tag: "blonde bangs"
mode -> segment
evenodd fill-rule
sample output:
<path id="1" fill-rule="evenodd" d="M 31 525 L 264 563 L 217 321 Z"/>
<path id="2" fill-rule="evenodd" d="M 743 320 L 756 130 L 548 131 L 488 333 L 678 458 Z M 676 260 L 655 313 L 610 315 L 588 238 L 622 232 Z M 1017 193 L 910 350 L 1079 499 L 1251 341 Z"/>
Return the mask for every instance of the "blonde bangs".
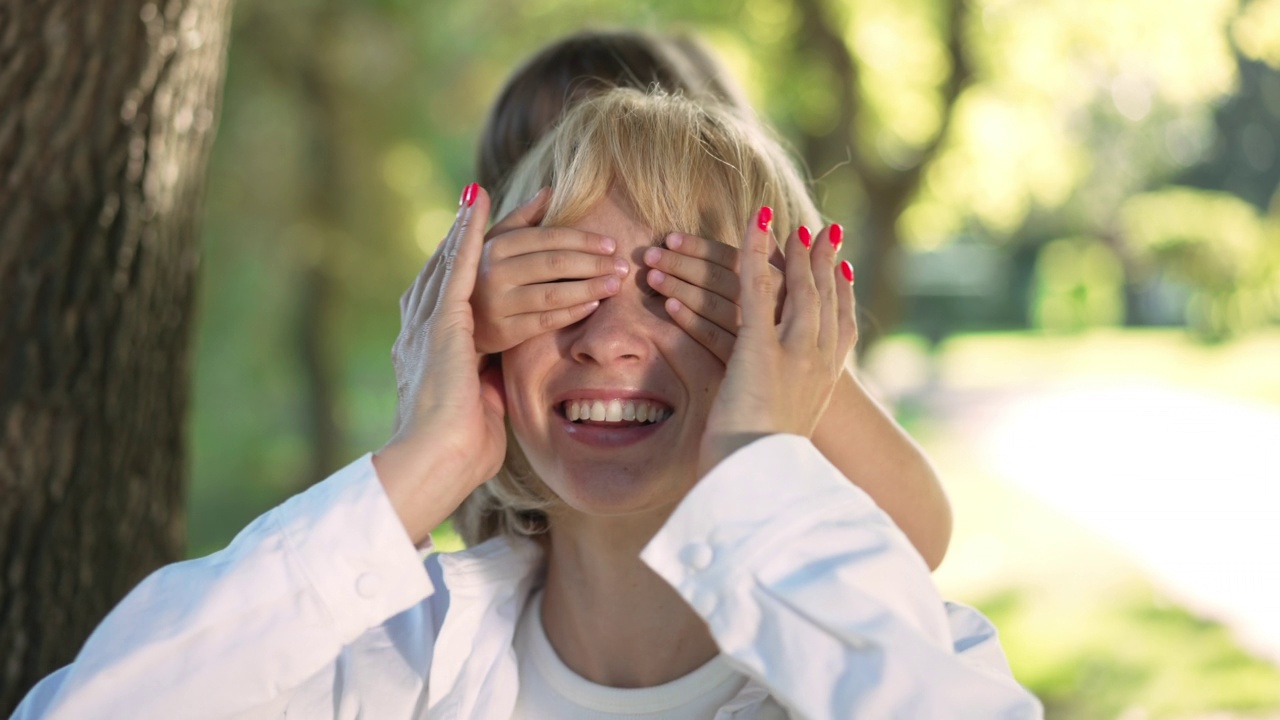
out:
<path id="1" fill-rule="evenodd" d="M 815 226 L 821 221 L 797 169 L 779 145 L 759 124 L 729 106 L 700 104 L 677 95 L 618 88 L 586 100 L 569 112 L 555 130 L 533 149 L 516 170 L 498 206 L 498 218 L 545 185 L 554 188 L 544 225 L 570 226 L 585 217 L 608 193 L 615 192 L 629 204 L 633 217 L 651 229 L 657 239 L 671 232 L 690 233 L 738 247 L 743 230 L 761 204 L 773 207 L 779 240 L 801 223 Z"/>

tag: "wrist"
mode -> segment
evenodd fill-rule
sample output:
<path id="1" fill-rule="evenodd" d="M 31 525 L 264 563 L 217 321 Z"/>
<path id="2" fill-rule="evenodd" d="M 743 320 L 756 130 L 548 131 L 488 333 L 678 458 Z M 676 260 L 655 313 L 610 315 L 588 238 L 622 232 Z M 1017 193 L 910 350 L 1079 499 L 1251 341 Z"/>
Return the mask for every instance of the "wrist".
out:
<path id="1" fill-rule="evenodd" d="M 435 528 L 450 516 L 477 484 L 468 480 L 464 460 L 432 443 L 397 437 L 372 455 L 372 461 L 375 471 L 387 497 L 409 536 L 416 545 L 424 542 Z"/>

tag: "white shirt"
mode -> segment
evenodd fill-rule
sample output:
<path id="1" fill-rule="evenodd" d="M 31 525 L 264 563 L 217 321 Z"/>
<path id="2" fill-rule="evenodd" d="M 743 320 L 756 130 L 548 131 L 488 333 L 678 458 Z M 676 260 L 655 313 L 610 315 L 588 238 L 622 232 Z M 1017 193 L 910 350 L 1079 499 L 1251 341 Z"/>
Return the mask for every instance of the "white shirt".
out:
<path id="1" fill-rule="evenodd" d="M 95 630 L 73 664 L 43 679 L 27 696 L 13 717 L 86 720 L 94 718 L 426 718 L 430 720 L 511 720 L 519 688 L 514 629 L 539 575 L 542 551 L 532 541 L 498 538 L 458 553 L 421 556 L 404 531 L 366 456 L 254 521 L 223 552 L 161 568 L 138 585 Z M 640 556 L 703 617 L 728 664 L 751 679 L 716 715 L 715 720 L 759 718 L 769 696 L 796 718 L 1041 718 L 1041 704 L 1013 680 L 992 626 L 978 612 L 942 602 L 923 560 L 883 512 L 801 437 L 774 434 L 737 451 L 700 480 Z"/>
<path id="2" fill-rule="evenodd" d="M 560 720 L 707 720 L 738 694 L 748 681 L 746 676 L 734 670 L 724 656 L 717 656 L 688 674 L 659 686 L 643 688 L 615 688 L 594 683 L 578 675 L 560 659 L 547 637 L 541 619 L 542 593 L 539 589 L 526 605 L 517 626 L 514 646 L 519 667 L 519 689 L 513 720 L 543 720 L 549 718 Z M 766 700 L 758 716 L 763 720 L 785 720 L 785 712 L 773 700 Z"/>

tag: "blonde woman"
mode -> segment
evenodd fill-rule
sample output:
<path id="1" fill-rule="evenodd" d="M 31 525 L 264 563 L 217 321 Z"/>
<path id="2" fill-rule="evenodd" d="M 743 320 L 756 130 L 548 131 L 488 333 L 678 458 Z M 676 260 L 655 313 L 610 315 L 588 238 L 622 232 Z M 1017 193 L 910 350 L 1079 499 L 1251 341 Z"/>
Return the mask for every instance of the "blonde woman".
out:
<path id="1" fill-rule="evenodd" d="M 1040 704 L 1011 678 L 992 627 L 977 612 L 941 601 L 924 562 L 882 510 L 817 452 L 810 440 L 853 342 L 853 293 L 825 229 L 804 240 L 798 224 L 818 221 L 797 174 L 774 143 L 727 110 L 670 97 L 617 89 L 580 104 L 522 163 L 500 208 L 545 186 L 552 188 L 544 222 L 588 233 L 631 269 L 621 287 L 576 323 L 527 339 L 492 362 L 477 351 L 472 303 L 490 200 L 483 188 L 467 186 L 455 226 L 402 301 L 403 329 L 394 352 L 403 379 L 398 427 L 389 443 L 256 521 L 220 554 L 163 568 L 146 580 L 104 620 L 75 662 L 34 688 L 16 717 L 639 718 L 1039 718 Z M 649 247 L 673 230 L 710 238 L 741 237 L 742 323 L 727 365 L 670 319 L 681 309 L 647 288 L 637 269 Z M 488 539 L 461 553 L 429 555 L 430 531 L 464 503 L 461 524 Z M 767 257 L 777 238 L 784 243 L 786 299 L 778 319 Z"/>

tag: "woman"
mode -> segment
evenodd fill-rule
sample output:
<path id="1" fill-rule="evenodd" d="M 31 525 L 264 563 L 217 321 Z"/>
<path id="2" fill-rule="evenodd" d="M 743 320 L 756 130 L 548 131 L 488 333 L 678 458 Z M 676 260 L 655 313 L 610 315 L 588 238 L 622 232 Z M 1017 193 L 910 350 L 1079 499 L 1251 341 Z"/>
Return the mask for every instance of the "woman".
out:
<path id="1" fill-rule="evenodd" d="M 499 718 L 524 717 L 1038 717 L 1040 705 L 1011 679 L 991 626 L 971 609 L 943 605 L 919 556 L 881 510 L 809 444 L 853 339 L 851 288 L 824 229 L 807 248 L 799 231 L 786 236 L 786 300 L 778 322 L 768 258 L 774 230 L 813 220 L 812 206 L 778 147 L 723 107 L 703 107 L 679 98 L 617 90 L 581 103 L 522 163 L 501 206 L 544 184 L 553 188 L 546 220 L 590 234 L 633 270 L 654 240 L 673 230 L 708 237 L 742 237 L 742 325 L 727 365 L 668 318 L 670 300 L 650 293 L 638 272 L 578 323 L 530 338 L 489 364 L 476 345 L 472 302 L 490 201 L 483 189 L 468 185 L 455 227 L 402 301 L 404 328 L 394 351 L 406 373 L 397 432 L 388 444 L 256 521 L 220 554 L 163 568 L 144 581 L 97 629 L 74 664 L 41 682 L 18 710 L 17 717 L 364 717 Z M 548 528 L 534 540 L 507 531 L 462 553 L 419 558 L 432 530 L 505 463 L 507 474 L 538 500 Z M 518 516 L 526 508 L 497 506 L 491 511 Z"/>
<path id="2" fill-rule="evenodd" d="M 743 116 L 753 115 L 742 93 L 713 56 L 692 37 L 658 35 L 629 30 L 580 32 L 555 41 L 533 55 L 506 82 L 486 119 L 477 162 L 482 187 L 504 187 L 519 161 L 554 125 L 566 108 L 612 87 L 658 88 L 708 104 L 724 103 Z M 617 283 L 611 257 L 584 236 L 566 229 L 537 227 L 550 196 L 543 194 L 492 230 L 473 297 L 477 314 L 477 345 L 483 352 L 501 352 L 536 334 L 581 320 L 594 302 L 609 297 L 609 283 Z M 949 543 L 952 518 L 945 492 L 925 454 L 863 387 L 850 366 L 843 372 L 813 437 L 814 444 L 843 474 L 870 494 L 904 532 L 932 570 L 941 563 Z M 738 324 L 737 250 L 731 245 L 676 233 L 645 253 L 645 278 L 656 291 L 681 302 L 672 319 L 725 362 L 730 354 Z M 465 504 L 457 526 L 472 545 L 492 534 L 468 522 L 488 496 L 483 490 Z M 536 268 L 552 259 L 560 265 L 556 273 L 539 275 Z M 843 230 L 834 224 L 827 237 L 839 244 Z"/>

